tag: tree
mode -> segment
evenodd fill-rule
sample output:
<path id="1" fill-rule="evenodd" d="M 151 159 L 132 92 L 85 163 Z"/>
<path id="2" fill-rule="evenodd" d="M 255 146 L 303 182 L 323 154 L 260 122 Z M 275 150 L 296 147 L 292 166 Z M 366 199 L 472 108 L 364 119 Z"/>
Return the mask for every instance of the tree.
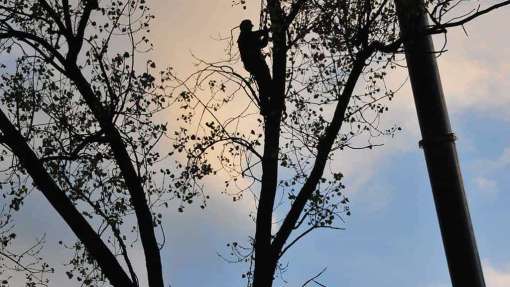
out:
<path id="1" fill-rule="evenodd" d="M 0 126 L 6 191 L 3 195 L 11 202 L 2 212 L 0 256 L 27 275 L 29 286 L 46 285 L 38 274 L 52 270 L 47 263 L 38 261 L 25 263 L 24 254 L 36 256 L 38 243 L 28 253 L 18 254 L 9 249 L 16 238 L 12 216 L 35 185 L 77 235 L 78 242 L 67 246 L 74 252 L 67 275 L 87 285 L 139 286 L 139 282 L 128 253 L 130 247 L 136 246 L 138 237 L 144 252 L 148 285 L 152 287 L 163 286 L 160 251 L 155 229 L 162 220 L 157 208 L 166 204 L 169 197 L 173 195 L 188 203 L 200 192 L 201 185 L 195 184 L 205 176 L 225 171 L 232 177 L 225 183 L 229 187 L 244 184 L 241 189 L 256 188 L 258 201 L 255 236 L 246 250 L 237 242 L 230 245 L 243 259 L 253 263 L 255 267 L 246 274 L 253 286 L 270 286 L 282 256 L 303 237 L 315 229 L 334 228 L 334 220 L 350 214 L 340 171 L 324 172 L 335 151 L 351 148 L 372 148 L 377 146 L 376 136 L 395 134 L 397 127 L 380 128 L 377 121 L 387 108 L 381 101 L 393 98 L 393 91 L 380 89 L 387 69 L 391 67 L 402 41 L 399 37 L 393 4 L 389 1 L 262 1 L 261 22 L 272 30 L 270 100 L 268 115 L 262 119 L 247 99 L 260 97 L 257 87 L 250 78 L 230 66 L 232 58 L 225 62 L 209 63 L 189 80 L 179 82 L 168 69 L 159 73 L 158 79 L 153 75 L 156 67 L 152 60 L 142 61 L 144 72 L 137 72 L 137 55 L 151 47 L 146 34 L 152 19 L 145 1 L 44 1 L 7 0 L 0 7 L 0 34 L 2 53 L 12 59 L 3 66 Z M 173 148 L 186 154 L 187 164 L 176 177 L 174 168 L 160 168 L 163 157 L 155 148 L 166 132 L 166 126 L 155 121 L 152 117 L 167 106 L 170 94 L 176 89 L 183 89 L 176 101 L 186 113 L 180 115 L 181 122 L 196 124 L 198 129 L 191 132 L 183 128 L 173 132 L 178 138 Z M 508 1 L 458 17 L 448 18 L 461 1 L 430 1 L 427 6 L 434 23 L 426 33 L 442 33 L 448 28 L 460 25 L 502 5 Z M 216 111 L 222 108 L 230 108 L 238 100 L 249 105 L 246 110 L 228 118 Z M 272 232 L 275 217 L 274 207 L 285 211 L 278 232 Z M 206 101 L 197 95 L 204 83 L 213 96 Z M 362 74 L 368 79 L 364 89 L 357 85 Z M 239 123 L 253 124 L 243 132 Z M 169 81 L 178 81 L 177 86 L 167 87 Z M 164 186 L 167 178 L 172 179 L 170 186 Z M 222 149 L 213 150 L 219 143 L 224 144 Z M 241 183 L 243 177 L 253 181 Z M 235 193 L 234 200 L 243 194 Z"/>
<path id="2" fill-rule="evenodd" d="M 172 195 L 164 184 L 165 180 L 173 176 L 169 168 L 156 169 L 162 157 L 155 147 L 166 132 L 166 124 L 156 122 L 152 117 L 167 106 L 169 96 L 164 86 L 169 74 L 164 70 L 154 76 L 156 65 L 152 60 L 136 57 L 151 49 L 151 44 L 147 37 L 152 16 L 144 0 L 124 1 L 36 1 L 8 0 L 0 4 L 0 27 L 1 53 L 9 60 L 2 66 L 0 123 L 4 182 L 9 188 L 3 194 L 11 203 L 4 209 L 1 254 L 4 267 L 13 262 L 28 277 L 27 286 L 45 285 L 47 281 L 35 275 L 52 270 L 48 264 L 37 260 L 25 264 L 26 253 L 18 254 L 8 249 L 15 237 L 12 214 L 20 208 L 33 186 L 40 191 L 73 231 L 79 241 L 73 244 L 60 243 L 73 251 L 68 276 L 82 282 L 85 286 L 96 286 L 108 282 L 113 286 L 140 286 L 128 252 L 130 247 L 136 247 L 139 237 L 145 258 L 148 286 L 163 287 L 160 248 L 155 228 L 161 224 L 161 215 L 157 211 Z M 190 198 L 189 194 L 176 194 L 182 198 Z M 143 72 L 136 71 L 140 65 Z M 180 185 L 177 178 L 173 183 Z"/>
<path id="3" fill-rule="evenodd" d="M 271 286 L 283 255 L 301 239 L 315 229 L 335 227 L 334 220 L 350 214 L 348 200 L 343 194 L 342 174 L 338 171 L 327 171 L 327 165 L 338 151 L 349 148 L 370 149 L 378 146 L 376 137 L 395 134 L 399 127 L 379 127 L 380 116 L 388 110 L 386 99 L 391 101 L 395 91 L 385 89 L 384 80 L 389 69 L 395 68 L 396 54 L 401 52 L 402 41 L 393 1 L 306 1 L 300 0 L 288 1 L 268 0 L 261 2 L 261 27 L 269 27 L 272 38 L 269 54 L 272 79 L 267 83 L 258 83 L 238 69 L 233 38 L 229 43 L 226 59 L 218 62 L 201 61 L 202 67 L 188 79 L 180 81 L 182 107 L 190 111 L 185 120 L 193 126 L 193 135 L 184 130 L 178 145 L 179 149 L 187 151 L 189 162 L 185 176 L 191 180 L 211 174 L 227 172 L 226 188 L 232 192 L 236 201 L 246 189 L 251 191 L 257 201 L 255 233 L 248 247 L 232 243 L 233 253 L 238 255 L 240 261 L 250 262 L 250 268 L 246 275 L 249 286 Z M 433 23 L 424 32 L 428 34 L 445 34 L 448 28 L 460 26 L 509 2 L 501 1 L 491 6 L 467 6 L 461 1 L 427 1 L 424 7 Z M 270 99 L 269 106 L 262 118 L 256 108 L 260 98 Z M 242 112 L 230 112 L 241 110 L 232 108 L 240 104 L 246 105 Z M 203 90 L 211 93 L 204 99 Z M 218 113 L 222 108 L 228 112 Z"/>

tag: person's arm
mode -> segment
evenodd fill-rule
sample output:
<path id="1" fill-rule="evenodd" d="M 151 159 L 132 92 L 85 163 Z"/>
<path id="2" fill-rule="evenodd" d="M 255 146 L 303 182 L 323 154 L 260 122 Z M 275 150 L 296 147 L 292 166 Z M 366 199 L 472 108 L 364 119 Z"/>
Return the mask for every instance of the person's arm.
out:
<path id="1" fill-rule="evenodd" d="M 268 43 L 269 39 L 268 30 L 265 29 L 263 30 L 254 31 L 253 34 L 257 39 L 259 44 L 259 47 L 262 48 L 266 47 Z"/>

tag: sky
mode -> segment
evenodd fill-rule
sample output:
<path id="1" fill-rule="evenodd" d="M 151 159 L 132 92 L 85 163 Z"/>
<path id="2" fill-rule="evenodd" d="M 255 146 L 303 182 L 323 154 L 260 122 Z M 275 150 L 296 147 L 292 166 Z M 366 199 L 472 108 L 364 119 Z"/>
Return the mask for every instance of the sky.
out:
<path id="1" fill-rule="evenodd" d="M 388 287 L 393 286 L 440 287 L 451 286 L 422 150 L 418 149 L 419 131 L 411 93 L 408 82 L 391 103 L 390 110 L 384 119 L 386 123 L 400 125 L 404 129 L 396 137 L 385 139 L 383 146 L 371 151 L 354 151 L 338 155 L 333 164 L 339 167 L 345 175 L 352 216 L 347 218 L 344 231 L 318 231 L 300 242 L 283 261 L 289 265 L 282 279 L 277 279 L 274 286 L 297 286 L 327 267 L 319 280 L 323 285 L 348 287 L 369 286 Z M 452 127 L 458 138 L 457 146 L 475 233 L 488 287 L 510 287 L 510 251 L 508 247 L 510 208 L 510 179 L 507 175 L 510 166 L 510 42 L 505 25 L 510 14 L 510 8 L 503 8 L 466 25 L 467 37 L 462 28 L 448 32 L 448 51 L 438 61 Z M 227 263 L 217 254 L 229 254 L 225 244 L 232 241 L 245 241 L 254 229 L 249 215 L 252 205 L 247 199 L 235 204 L 227 197 L 218 194 L 221 182 L 211 180 L 208 185 L 214 195 L 205 211 L 193 206 L 181 214 L 172 211 L 165 214 L 166 246 L 162 253 L 166 280 L 172 287 L 187 286 L 245 286 L 240 274 L 246 269 L 245 265 Z M 215 39 L 225 35 L 244 18 L 258 19 L 256 11 L 258 5 L 251 4 L 246 11 L 231 6 L 232 0 L 205 1 L 201 0 L 153 1 L 156 18 L 151 31 L 155 47 L 153 56 L 161 67 L 167 65 L 173 66 L 178 73 L 187 74 L 194 60 L 191 55 L 214 59 L 222 55 L 224 46 Z M 51 237 L 57 233 L 62 233 L 63 223 L 40 197 L 34 194 L 17 221 L 23 225 L 27 242 L 44 233 L 49 241 L 44 252 L 55 262 L 62 262 L 66 254 Z M 389 76 L 390 85 L 397 88 L 406 78 L 406 71 L 402 69 Z M 62 271 L 57 269 L 52 286 L 69 286 Z M 141 270 L 144 263 L 140 260 L 134 266 Z"/>

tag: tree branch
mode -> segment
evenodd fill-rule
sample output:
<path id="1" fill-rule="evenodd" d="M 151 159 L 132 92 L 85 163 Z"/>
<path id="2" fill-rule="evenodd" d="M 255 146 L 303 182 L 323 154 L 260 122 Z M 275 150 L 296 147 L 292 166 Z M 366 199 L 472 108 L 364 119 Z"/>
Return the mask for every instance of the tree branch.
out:
<path id="1" fill-rule="evenodd" d="M 98 8 L 97 4 L 97 0 L 85 0 L 85 7 L 82 16 L 79 21 L 76 33 L 72 40 L 68 41 L 69 47 L 69 51 L 67 56 L 67 60 L 71 63 L 75 63 L 83 45 L 85 32 L 92 10 L 96 9 Z"/>
<path id="2" fill-rule="evenodd" d="M 35 184 L 80 240 L 85 246 L 90 254 L 96 261 L 105 275 L 113 286 L 119 287 L 128 286 L 134 286 L 132 281 L 129 278 L 113 254 L 78 210 L 47 172 L 42 163 L 4 113 L 0 109 L 0 129 L 3 134 L 3 140 L 11 149 L 14 154 L 20 161 L 32 178 Z"/>
<path id="3" fill-rule="evenodd" d="M 297 0 L 291 7 L 291 9 L 288 15 L 285 17 L 283 25 L 284 29 L 285 29 L 290 26 L 290 25 L 301 10 L 306 2 L 310 0 Z"/>
<path id="4" fill-rule="evenodd" d="M 317 147 L 317 155 L 311 172 L 308 178 L 298 194 L 295 200 L 285 218 L 272 244 L 272 249 L 273 255 L 277 259 L 290 235 L 310 197 L 315 190 L 321 178 L 331 150 L 335 140 L 342 126 L 347 108 L 356 84 L 363 70 L 367 58 L 370 54 L 367 52 L 358 55 L 345 86 L 339 101 L 336 107 L 333 118 L 325 133 L 321 138 Z"/>
<path id="5" fill-rule="evenodd" d="M 125 144 L 119 131 L 111 121 L 111 116 L 104 108 L 92 89 L 89 83 L 75 63 L 68 63 L 67 67 L 70 78 L 73 82 L 98 121 L 107 138 L 116 161 L 131 197 L 131 201 L 134 208 L 139 228 L 141 240 L 145 257 L 149 283 L 150 287 L 163 287 L 163 277 L 162 272 L 161 257 L 158 244 L 156 239 L 152 214 L 148 205 L 147 201 L 140 177 L 136 171 Z"/>
<path id="6" fill-rule="evenodd" d="M 50 54 L 56 58 L 63 64 L 65 64 L 65 59 L 63 55 L 54 47 L 45 40 L 37 35 L 25 32 L 19 31 L 13 29 L 9 29 L 9 30 L 3 33 L 0 33 L 0 39 L 4 39 L 15 38 L 21 40 L 27 39 L 33 41 L 38 44 L 45 48 Z"/>
<path id="7" fill-rule="evenodd" d="M 491 6 L 487 8 L 482 10 L 478 10 L 473 14 L 462 19 L 458 21 L 452 22 L 448 22 L 435 27 L 430 28 L 432 29 L 427 29 L 428 33 L 434 34 L 436 29 L 444 30 L 445 29 L 458 26 L 461 26 L 472 20 L 490 12 L 501 7 L 505 6 L 510 5 L 510 0 L 507 0 Z"/>
<path id="8" fill-rule="evenodd" d="M 57 25 L 59 29 L 66 38 L 68 41 L 72 39 L 72 30 L 64 25 L 61 20 L 60 17 L 56 11 L 50 6 L 46 0 L 40 0 L 41 5 L 51 18 L 52 19 L 54 20 Z"/>

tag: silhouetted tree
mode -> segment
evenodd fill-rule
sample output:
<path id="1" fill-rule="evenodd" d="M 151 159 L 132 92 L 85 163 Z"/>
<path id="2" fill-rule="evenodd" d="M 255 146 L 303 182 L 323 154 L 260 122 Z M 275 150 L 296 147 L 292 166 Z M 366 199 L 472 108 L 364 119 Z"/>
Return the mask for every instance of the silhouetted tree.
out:
<path id="1" fill-rule="evenodd" d="M 38 259 L 36 250 L 39 243 L 27 253 L 20 254 L 9 249 L 15 237 L 15 225 L 12 221 L 12 213 L 21 208 L 24 200 L 34 186 L 43 194 L 76 235 L 77 243 L 60 243 L 74 252 L 66 275 L 88 286 L 98 286 L 105 283 L 121 287 L 140 286 L 128 251 L 140 242 L 145 260 L 148 285 L 154 287 L 164 287 L 158 238 L 155 229 L 161 224 L 161 214 L 157 211 L 173 194 L 168 194 L 168 178 L 173 176 L 168 168 L 157 169 L 156 164 L 163 159 L 155 147 L 166 131 L 166 125 L 155 122 L 153 116 L 166 107 L 169 97 L 164 86 L 169 74 L 165 70 L 153 76 L 156 66 L 153 61 L 136 56 L 152 48 L 147 37 L 152 16 L 144 0 L 122 1 L 8 0 L 0 4 L 0 51 L 2 57 L 0 129 L 2 177 L 2 193 L 7 203 L 3 209 L 0 255 L 4 270 L 10 267 L 26 273 L 27 283 L 46 285 L 47 280 L 38 275 L 52 270 L 47 263 Z M 176 194 L 184 201 L 189 200 L 190 194 Z M 33 262 L 24 260 L 33 254 Z M 9 278 L 7 274 L 2 284 L 7 284 Z M 181 185 L 178 178 L 172 184 Z"/>
<path id="2" fill-rule="evenodd" d="M 378 145 L 377 137 L 394 134 L 399 127 L 380 127 L 380 116 L 388 110 L 386 100 L 392 100 L 395 91 L 385 88 L 385 77 L 389 69 L 395 68 L 396 56 L 402 44 L 393 0 L 362 0 L 356 1 L 316 0 L 262 0 L 260 26 L 269 28 L 272 36 L 266 62 L 271 72 L 270 83 L 260 83 L 260 76 L 248 74 L 240 68 L 233 39 L 229 43 L 226 59 L 212 63 L 200 60 L 201 68 L 189 78 L 180 82 L 182 108 L 190 111 L 183 120 L 193 126 L 192 132 L 184 129 L 177 146 L 188 155 L 189 162 L 186 177 L 194 180 L 205 175 L 222 173 L 227 176 L 226 189 L 237 201 L 245 191 L 251 191 L 256 200 L 255 233 L 248 247 L 238 243 L 228 244 L 240 261 L 250 262 L 250 269 L 245 275 L 249 286 L 262 287 L 271 286 L 283 255 L 302 238 L 314 230 L 324 228 L 335 228 L 334 221 L 349 213 L 348 200 L 343 194 L 342 173 L 327 166 L 337 151 L 345 149 L 371 149 Z M 509 4 L 504 1 L 485 7 L 461 1 L 427 1 L 426 10 L 432 21 L 426 32 L 430 34 L 446 33 L 448 28 L 459 26 L 496 8 Z M 259 99 L 270 99 L 268 106 L 257 112 Z"/>
<path id="3" fill-rule="evenodd" d="M 234 68 L 236 46 L 231 42 L 227 60 L 214 63 L 201 62 L 203 68 L 187 80 L 179 80 L 167 69 L 154 76 L 155 63 L 151 60 L 137 61 L 135 57 L 151 47 L 147 34 L 152 17 L 144 0 L 125 1 L 7 0 L 0 5 L 0 50 L 4 59 L 0 84 L 1 92 L 0 130 L 3 194 L 8 202 L 0 214 L 0 264 L 25 273 L 29 287 L 48 284 L 40 275 L 53 269 L 36 254 L 44 239 L 22 254 L 9 249 L 16 237 L 12 214 L 21 208 L 33 185 L 42 193 L 77 236 L 77 242 L 63 245 L 74 252 L 67 275 L 87 285 L 139 286 L 139 281 L 128 252 L 139 240 L 144 252 L 148 286 L 163 287 L 160 248 L 155 231 L 162 219 L 156 208 L 166 204 L 171 195 L 189 203 L 204 187 L 197 181 L 208 175 L 221 173 L 228 176 L 226 187 L 236 200 L 250 189 L 257 200 L 255 236 L 246 248 L 235 242 L 229 245 L 240 260 L 253 263 L 246 275 L 251 286 L 271 286 L 282 256 L 302 238 L 314 230 L 324 228 L 336 229 L 335 220 L 349 214 L 348 200 L 343 194 L 342 174 L 336 170 L 326 171 L 327 164 L 337 151 L 344 149 L 363 149 L 378 146 L 376 137 L 395 134 L 397 127 L 381 128 L 379 118 L 388 109 L 383 101 L 393 97 L 394 91 L 382 88 L 387 69 L 392 68 L 401 44 L 393 3 L 388 0 L 333 1 L 262 0 L 261 24 L 271 32 L 270 48 L 265 51 L 271 76 L 264 92 L 244 71 Z M 153 116 L 166 107 L 175 88 L 183 91 L 176 100 L 183 112 L 179 121 L 194 125 L 193 131 L 183 127 L 174 133 L 177 140 L 173 147 L 186 155 L 187 163 L 176 178 L 174 168 L 159 168 L 162 157 L 155 148 L 166 131 L 166 125 L 154 122 Z M 426 8 L 433 22 L 426 33 L 445 33 L 447 28 L 461 25 L 510 1 L 503 1 L 487 8 L 479 7 L 462 14 L 462 1 L 429 1 Z M 271 99 L 262 118 L 254 106 L 259 98 Z M 205 99 L 199 95 L 204 84 L 213 96 Z M 248 106 L 240 112 L 238 103 L 244 103 Z M 143 73 L 134 68 L 143 65 Z"/>

